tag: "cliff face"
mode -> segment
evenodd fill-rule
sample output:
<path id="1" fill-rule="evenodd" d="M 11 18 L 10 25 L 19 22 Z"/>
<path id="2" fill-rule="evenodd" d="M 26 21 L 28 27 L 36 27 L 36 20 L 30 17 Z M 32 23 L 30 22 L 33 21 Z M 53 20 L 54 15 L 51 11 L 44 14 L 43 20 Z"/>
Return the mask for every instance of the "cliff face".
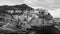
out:
<path id="1" fill-rule="evenodd" d="M 14 16 L 23 14 L 27 9 L 27 11 L 34 10 L 33 8 L 28 6 L 29 5 L 23 4 L 20 5 L 8 6 L 7 5 L 1 6 L 0 7 L 0 20 L 1 18 L 0 22 L 3 21 L 5 26 L 7 23 L 11 23 L 13 21 L 15 25 L 17 22 L 15 24 L 15 21 Z M 21 14 L 21 12 L 22 12 L 22 13 Z M 11 20 L 12 20 L 12 21 L 11 22 Z M 2 24 L 3 24 L 3 23 L 2 22 Z"/>
<path id="2" fill-rule="evenodd" d="M 50 26 L 52 24 L 53 21 L 52 21 L 52 16 L 48 12 L 47 13 L 45 9 L 36 9 L 36 10 L 34 8 L 27 6 L 26 4 L 22 4 L 22 5 L 15 5 L 15 6 L 0 6 L 0 15 L 2 19 L 0 20 L 3 21 L 3 18 L 4 18 L 4 23 L 6 23 L 2 26 L 6 28 L 6 30 L 8 29 L 8 30 L 17 30 L 17 33 L 19 31 L 19 32 L 22 32 L 23 31 L 23 32 L 26 32 L 27 31 L 27 29 L 31 29 L 30 31 L 32 30 L 32 31 L 38 31 L 40 29 L 41 31 L 42 27 L 47 26 L 49 25 Z M 35 12 L 35 11 L 37 11 Z M 23 12 L 21 13 L 21 12 Z M 41 27 L 41 26 L 43 26 Z M 37 28 L 35 29 L 35 28 Z M 37 12 L 37 13 L 36 13 Z M 21 14 L 22 14 L 22 15 Z M 29 19 L 30 18 L 30 19 Z M 30 20 L 30 21 L 29 21 Z M 29 31 L 29 30 L 28 30 Z"/>

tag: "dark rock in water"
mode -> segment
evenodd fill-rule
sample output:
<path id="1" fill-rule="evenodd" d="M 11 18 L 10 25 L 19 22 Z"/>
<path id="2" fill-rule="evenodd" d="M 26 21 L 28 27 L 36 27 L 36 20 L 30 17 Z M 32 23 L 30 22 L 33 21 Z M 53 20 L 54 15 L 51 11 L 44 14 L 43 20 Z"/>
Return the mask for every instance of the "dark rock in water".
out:
<path id="1" fill-rule="evenodd" d="M 0 27 L 2 27 L 4 24 L 5 23 L 0 23 Z"/>
<path id="2" fill-rule="evenodd" d="M 4 21 L 4 18 L 0 18 L 0 21 Z"/>

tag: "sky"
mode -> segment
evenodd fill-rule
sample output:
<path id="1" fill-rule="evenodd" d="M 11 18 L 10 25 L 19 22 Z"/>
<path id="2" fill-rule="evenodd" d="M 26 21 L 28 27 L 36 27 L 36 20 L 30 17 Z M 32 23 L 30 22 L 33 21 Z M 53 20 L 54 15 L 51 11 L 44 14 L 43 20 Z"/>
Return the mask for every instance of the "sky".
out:
<path id="1" fill-rule="evenodd" d="M 55 9 L 57 10 L 48 10 L 48 11 L 53 17 L 54 18 L 60 18 L 60 9 Z"/>
<path id="2" fill-rule="evenodd" d="M 60 6 L 60 0 L 29 0 L 31 1 L 27 0 L 25 2 L 30 5 L 34 7 L 41 7 L 39 6 L 43 7 L 42 6 L 45 8 L 52 8 L 50 9 L 55 8 L 59 8 Z"/>
<path id="3" fill-rule="evenodd" d="M 0 5 L 12 5 L 21 4 L 25 1 L 23 0 L 0 0 Z"/>
<path id="4" fill-rule="evenodd" d="M 35 8 L 39 7 L 40 9 L 40 7 L 48 9 L 49 13 L 55 18 L 60 18 L 60 14 L 59 16 L 60 12 L 60 0 L 0 0 L 0 5 L 17 5 L 25 3 L 26 4 L 30 6 Z"/>

